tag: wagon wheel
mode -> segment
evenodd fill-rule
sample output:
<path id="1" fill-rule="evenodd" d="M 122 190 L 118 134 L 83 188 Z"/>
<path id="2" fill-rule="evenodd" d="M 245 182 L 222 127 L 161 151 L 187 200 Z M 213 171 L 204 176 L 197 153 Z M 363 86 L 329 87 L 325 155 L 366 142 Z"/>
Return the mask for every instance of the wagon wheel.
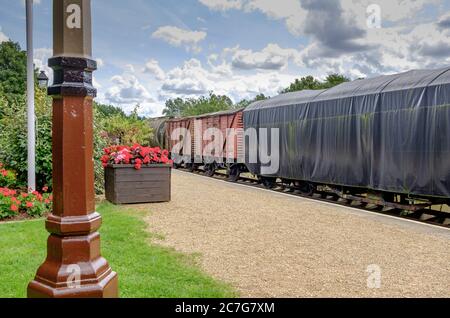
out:
<path id="1" fill-rule="evenodd" d="M 276 178 L 264 177 L 260 177 L 260 180 L 263 186 L 267 189 L 273 189 L 276 185 Z"/>
<path id="2" fill-rule="evenodd" d="M 235 165 L 231 166 L 229 171 L 228 180 L 231 182 L 237 182 L 240 176 L 240 170 L 239 166 Z"/>
<path id="3" fill-rule="evenodd" d="M 187 164 L 186 165 L 186 169 L 190 172 L 194 172 L 195 170 L 195 165 L 191 163 Z"/>
<path id="4" fill-rule="evenodd" d="M 301 182 L 298 188 L 302 195 L 308 196 L 312 196 L 314 193 L 315 189 L 314 185 L 308 182 Z"/>
<path id="5" fill-rule="evenodd" d="M 211 177 L 213 177 L 215 174 L 216 170 L 216 166 L 213 162 L 213 164 L 209 164 L 205 165 L 205 172 L 206 176 Z"/>

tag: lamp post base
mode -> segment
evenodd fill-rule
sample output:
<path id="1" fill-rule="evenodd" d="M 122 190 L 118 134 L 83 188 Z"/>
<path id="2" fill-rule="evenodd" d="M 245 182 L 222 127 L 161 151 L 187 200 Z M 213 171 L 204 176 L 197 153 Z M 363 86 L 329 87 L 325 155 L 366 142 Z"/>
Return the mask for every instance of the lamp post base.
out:
<path id="1" fill-rule="evenodd" d="M 48 249 L 46 261 L 42 264 L 38 270 L 34 280 L 28 286 L 28 298 L 118 298 L 118 279 L 117 274 L 113 272 L 109 264 L 100 254 L 100 234 L 96 231 L 101 222 L 101 218 L 100 221 L 91 220 L 91 227 L 93 232 L 89 233 L 72 234 L 73 236 L 55 234 L 51 234 L 48 239 Z M 55 216 L 50 215 L 47 224 L 47 229 L 55 227 L 52 220 Z M 79 223 L 74 227 L 65 228 L 67 231 L 84 228 L 83 223 Z M 61 224 L 57 228 L 61 228 Z"/>
<path id="2" fill-rule="evenodd" d="M 118 277 L 116 273 L 111 271 L 109 274 L 96 284 L 81 285 L 80 287 L 53 287 L 41 281 L 38 277 L 28 285 L 28 291 L 27 289 L 28 298 L 118 298 Z"/>

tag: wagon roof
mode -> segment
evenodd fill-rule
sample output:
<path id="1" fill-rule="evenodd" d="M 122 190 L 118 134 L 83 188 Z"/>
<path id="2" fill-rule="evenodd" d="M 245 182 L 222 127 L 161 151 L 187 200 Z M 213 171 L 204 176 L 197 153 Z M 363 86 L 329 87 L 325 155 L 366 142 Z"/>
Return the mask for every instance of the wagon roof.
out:
<path id="1" fill-rule="evenodd" d="M 237 113 L 243 111 L 243 108 L 239 108 L 241 109 L 235 109 L 227 110 L 211 113 L 201 115 L 197 116 L 193 116 L 193 118 L 197 118 L 214 117 L 224 115 L 229 115 Z"/>
<path id="2" fill-rule="evenodd" d="M 323 101 L 340 99 L 355 96 L 372 95 L 392 91 L 410 90 L 411 89 L 436 85 L 450 84 L 450 67 L 431 70 L 413 70 L 398 74 L 378 76 L 373 78 L 357 80 L 350 82 L 343 83 L 330 89 L 320 90 L 306 90 L 278 95 L 270 99 L 252 103 L 245 111 L 250 111 L 265 108 L 279 107 L 304 104 Z"/>
<path id="3" fill-rule="evenodd" d="M 230 115 L 235 114 L 244 110 L 244 108 L 239 108 L 241 109 L 233 109 L 227 110 L 211 113 L 204 114 L 200 115 L 183 117 L 172 118 L 167 121 L 175 122 L 178 121 L 182 121 L 190 119 L 196 119 L 203 118 L 220 116 L 225 115 Z"/>

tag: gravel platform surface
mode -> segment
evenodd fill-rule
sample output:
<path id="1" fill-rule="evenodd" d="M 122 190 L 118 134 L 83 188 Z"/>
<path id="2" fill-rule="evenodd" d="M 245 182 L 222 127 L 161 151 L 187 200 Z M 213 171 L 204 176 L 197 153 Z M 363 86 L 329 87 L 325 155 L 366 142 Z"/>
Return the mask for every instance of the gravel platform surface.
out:
<path id="1" fill-rule="evenodd" d="M 216 278 L 229 283 L 244 297 L 450 297 L 450 231 L 429 226 L 395 219 L 281 194 L 233 184 L 174 170 L 172 178 L 172 202 L 168 203 L 134 206 L 151 212 L 146 219 L 150 231 L 161 235 L 165 238 L 156 242 L 182 252 L 199 254 L 199 262 L 204 271 Z M 381 269 L 381 277 L 377 276 L 377 269 Z"/>

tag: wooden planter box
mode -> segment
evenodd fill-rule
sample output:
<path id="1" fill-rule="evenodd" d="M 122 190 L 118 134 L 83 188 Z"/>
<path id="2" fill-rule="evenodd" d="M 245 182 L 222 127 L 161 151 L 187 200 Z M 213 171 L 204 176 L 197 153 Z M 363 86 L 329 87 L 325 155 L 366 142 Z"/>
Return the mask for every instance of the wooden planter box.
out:
<path id="1" fill-rule="evenodd" d="M 171 165 L 157 164 L 147 166 L 143 165 L 141 170 L 136 170 L 133 165 L 123 165 L 110 165 L 105 168 L 105 185 L 106 199 L 115 204 L 151 203 L 160 202 L 167 202 L 171 200 Z"/>

